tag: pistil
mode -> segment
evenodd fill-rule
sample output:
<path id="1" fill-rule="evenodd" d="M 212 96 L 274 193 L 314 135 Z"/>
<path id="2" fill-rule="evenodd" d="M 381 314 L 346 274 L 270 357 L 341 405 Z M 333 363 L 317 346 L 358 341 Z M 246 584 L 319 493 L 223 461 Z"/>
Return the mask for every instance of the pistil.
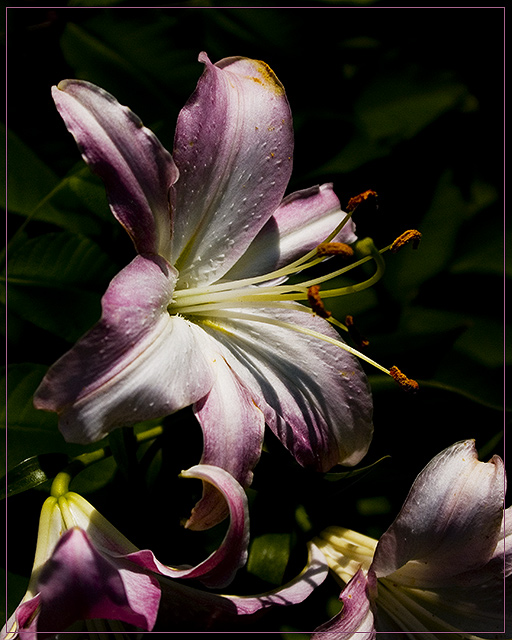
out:
<path id="1" fill-rule="evenodd" d="M 382 254 L 389 250 L 394 252 L 411 241 L 415 249 L 422 235 L 418 231 L 408 230 L 388 246 L 380 250 L 376 248 L 371 238 L 363 238 L 354 245 L 354 249 L 348 245 L 333 240 L 350 218 L 353 212 L 360 203 L 377 195 L 372 190 L 351 199 L 347 207 L 349 211 L 335 229 L 315 248 L 291 264 L 260 276 L 233 281 L 224 281 L 208 285 L 176 290 L 168 309 L 171 315 L 178 314 L 204 325 L 226 332 L 228 328 L 215 322 L 215 319 L 227 319 L 266 323 L 295 331 L 335 345 L 391 376 L 406 391 L 417 391 L 418 383 L 405 375 L 395 366 L 387 369 L 344 342 L 304 327 L 259 314 L 258 309 L 279 308 L 289 311 L 291 302 L 309 302 L 309 306 L 305 304 L 297 305 L 293 309 L 320 316 L 344 331 L 353 333 L 353 323 L 348 327 L 334 318 L 324 305 L 323 299 L 357 293 L 374 285 L 384 274 L 385 264 Z M 320 291 L 320 285 L 346 274 L 350 271 L 359 267 L 371 260 L 377 265 L 374 273 L 366 280 Z M 287 280 L 335 257 L 347 260 L 352 258 L 355 253 L 359 259 L 320 276 L 291 283 Z M 364 347 L 367 340 L 357 343 Z"/>

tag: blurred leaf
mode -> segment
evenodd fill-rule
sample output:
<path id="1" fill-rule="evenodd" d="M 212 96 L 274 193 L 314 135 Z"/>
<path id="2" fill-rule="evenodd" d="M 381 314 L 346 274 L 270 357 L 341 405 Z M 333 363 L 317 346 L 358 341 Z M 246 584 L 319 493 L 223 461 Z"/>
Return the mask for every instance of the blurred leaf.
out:
<path id="1" fill-rule="evenodd" d="M 71 480 L 70 489 L 82 495 L 97 491 L 112 481 L 117 471 L 117 466 L 114 458 L 110 456 L 94 464 L 87 467 Z"/>
<path id="2" fill-rule="evenodd" d="M 8 254 L 8 290 L 9 310 L 17 313 L 23 318 L 52 333 L 70 341 L 77 340 L 100 316 L 100 294 L 88 289 L 97 286 L 103 287 L 115 270 L 108 256 L 92 241 L 84 237 L 65 232 L 43 235 L 16 245 L 16 249 Z"/>
<path id="3" fill-rule="evenodd" d="M 504 228 L 504 219 L 497 216 L 490 216 L 486 210 L 479 217 L 471 221 L 471 225 L 466 230 L 465 237 L 458 242 L 454 259 L 451 264 L 450 273 L 461 274 L 470 273 L 489 274 L 512 277 L 512 262 L 509 257 L 512 240 L 510 228 Z"/>
<path id="4" fill-rule="evenodd" d="M 462 226 L 478 212 L 495 201 L 497 194 L 492 187 L 477 182 L 472 184 L 469 200 L 465 198 L 453 180 L 452 171 L 446 170 L 440 179 L 428 211 L 421 222 L 419 231 L 423 234 L 417 251 L 406 247 L 386 261 L 386 283 L 398 299 L 403 300 L 408 299 L 421 284 L 447 268 L 453 258 Z"/>
<path id="5" fill-rule="evenodd" d="M 31 456 L 45 453 L 66 452 L 67 446 L 57 428 L 57 414 L 36 410 L 33 405 L 33 395 L 47 369 L 43 365 L 31 364 L 10 365 L 7 370 L 7 379 L 3 375 L 2 384 L 6 399 L 6 407 L 3 411 L 2 422 L 7 428 L 7 446 L 8 468 Z M 5 469 L 5 459 L 2 463 Z"/>
<path id="6" fill-rule="evenodd" d="M 373 497 L 361 498 L 356 501 L 356 508 L 359 514 L 366 516 L 381 515 L 390 513 L 391 509 L 391 504 L 386 496 L 371 496 Z"/>
<path id="7" fill-rule="evenodd" d="M 35 209 L 42 199 L 56 187 L 59 181 L 58 176 L 43 162 L 11 131 L 6 129 L 2 123 L 2 133 L 4 140 L 7 132 L 6 144 L 8 169 L 7 176 L 7 184 L 3 183 L 7 188 L 8 206 L 10 210 L 27 215 Z M 2 201 L 6 202 L 5 195 Z"/>
<path id="8" fill-rule="evenodd" d="M 8 264 L 8 281 L 18 284 L 44 286 L 84 285 L 105 281 L 105 271 L 113 272 L 113 267 L 109 258 L 100 248 L 97 244 L 87 238 L 67 232 L 56 232 L 47 234 L 28 240 L 14 252 L 10 253 Z"/>
<path id="9" fill-rule="evenodd" d="M 247 571 L 252 574 L 272 584 L 281 585 L 290 554 L 290 534 L 286 533 L 267 533 L 254 538 L 251 544 L 249 554 L 247 566 Z"/>
<path id="10" fill-rule="evenodd" d="M 391 144 L 411 138 L 447 111 L 461 105 L 469 95 L 466 86 L 449 78 L 435 77 L 431 78 L 423 77 L 417 68 L 412 67 L 408 69 L 402 69 L 397 73 L 379 74 L 366 88 L 355 104 L 354 109 L 365 133 L 369 140 Z"/>
<path id="11" fill-rule="evenodd" d="M 464 85 L 448 77 L 425 77 L 414 67 L 377 75 L 366 86 L 363 92 L 353 103 L 355 134 L 338 155 L 320 168 L 316 173 L 321 174 L 332 172 L 347 172 L 352 171 L 370 161 L 387 156 L 393 147 L 406 140 L 410 140 L 429 125 L 451 109 L 467 107 L 472 101 L 470 94 Z"/>
<path id="12" fill-rule="evenodd" d="M 63 200 L 62 196 L 58 199 L 59 193 L 70 187 L 68 179 L 60 180 L 13 132 L 7 131 L 7 158 L 8 162 L 7 181 L 7 204 L 9 211 L 29 217 L 34 220 L 41 220 L 75 232 L 82 232 L 87 234 L 99 232 L 99 227 L 96 221 L 90 218 L 87 211 L 80 211 L 80 205 L 84 196 L 83 191 L 71 201 Z"/>
<path id="13" fill-rule="evenodd" d="M 1 489 L 0 496 L 0 500 L 14 495 L 35 487 L 55 477 L 66 465 L 69 459 L 67 455 L 62 453 L 48 453 L 26 459 L 7 472 L 6 487 Z"/>
<path id="14" fill-rule="evenodd" d="M 2 393 L 6 400 L 6 404 L 0 416 L 2 423 L 7 430 L 6 440 L 7 468 L 11 468 L 27 458 L 48 453 L 56 454 L 63 453 L 72 458 L 85 452 L 97 449 L 103 443 L 95 443 L 85 446 L 66 443 L 58 428 L 58 417 L 56 413 L 37 410 L 33 404 L 33 395 L 47 371 L 45 365 L 27 363 L 9 365 L 0 383 Z M 5 459 L 2 463 L 6 469 Z"/>

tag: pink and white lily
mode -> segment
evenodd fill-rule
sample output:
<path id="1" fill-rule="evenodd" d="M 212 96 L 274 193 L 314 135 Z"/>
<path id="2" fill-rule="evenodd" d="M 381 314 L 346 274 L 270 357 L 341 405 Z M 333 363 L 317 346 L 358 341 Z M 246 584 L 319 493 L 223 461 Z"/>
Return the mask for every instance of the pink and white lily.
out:
<path id="1" fill-rule="evenodd" d="M 137 255 L 112 281 L 102 300 L 102 316 L 97 325 L 51 367 L 35 395 L 35 407 L 59 413 L 61 431 L 69 442 L 86 443 L 98 440 L 117 427 L 168 415 L 191 404 L 205 436 L 202 463 L 226 468 L 244 487 L 251 483 L 253 469 L 261 453 L 265 422 L 299 463 L 325 472 L 336 464 L 355 465 L 366 453 L 372 437 L 372 401 L 367 380 L 358 362 L 329 322 L 299 302 L 308 299 L 308 288 L 324 279 L 306 279 L 298 285 L 286 285 L 287 277 L 326 258 L 316 258 L 316 247 L 326 239 L 352 244 L 356 239 L 351 217 L 343 213 L 330 183 L 284 196 L 292 168 L 293 138 L 291 113 L 283 86 L 265 63 L 244 58 L 227 58 L 213 65 L 203 52 L 198 59 L 206 65 L 197 87 L 179 115 L 172 156 L 133 113 L 100 88 L 80 80 L 65 80 L 52 89 L 56 105 L 89 166 L 104 180 L 112 212 L 132 238 Z M 201 528 L 219 521 L 226 513 L 215 492 L 208 492 L 194 512 L 194 527 Z"/>
<path id="2" fill-rule="evenodd" d="M 320 550 L 311 544 L 308 563 L 301 575 L 277 590 L 256 596 L 226 596 L 186 586 L 175 579 L 197 579 L 210 587 L 226 586 L 246 560 L 248 541 L 248 522 L 247 499 L 241 486 L 223 469 L 206 465 L 197 465 L 182 473 L 183 477 L 197 478 L 212 484 L 227 502 L 231 520 L 223 542 L 207 559 L 196 566 L 169 567 L 159 562 L 151 551 L 138 549 L 81 496 L 68 490 L 69 475 L 59 474 L 52 486 L 52 494 L 44 503 L 41 514 L 35 560 L 27 593 L 0 633 L 0 640 L 37 640 L 64 631 L 77 622 L 94 620 L 117 621 L 145 631 L 152 631 L 158 618 L 168 631 L 185 626 L 201 629 L 241 616 L 249 616 L 271 606 L 296 604 L 306 598 L 327 576 L 327 566 Z"/>
<path id="3" fill-rule="evenodd" d="M 330 567 L 347 584 L 340 597 L 344 606 L 338 615 L 317 629 L 316 640 L 373 639 L 376 632 L 383 635 L 401 632 L 411 638 L 416 632 L 429 639 L 442 638 L 444 633 L 454 633 L 457 637 L 474 638 L 476 633 L 498 637 L 512 630 L 510 607 L 504 606 L 505 588 L 510 592 L 510 577 L 512 573 L 512 535 L 505 528 L 505 520 L 512 517 L 511 507 L 504 512 L 505 473 L 502 459 L 495 455 L 488 463 L 479 462 L 473 440 L 467 440 L 453 445 L 436 456 L 417 477 L 397 518 L 378 541 L 349 530 L 333 527 L 326 530 L 317 542 L 326 556 Z"/>

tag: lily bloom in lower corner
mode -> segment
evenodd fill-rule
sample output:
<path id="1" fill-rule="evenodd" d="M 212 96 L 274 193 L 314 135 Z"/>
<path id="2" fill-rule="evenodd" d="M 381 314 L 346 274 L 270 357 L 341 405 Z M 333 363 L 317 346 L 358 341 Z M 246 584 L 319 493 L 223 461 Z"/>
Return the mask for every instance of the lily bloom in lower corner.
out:
<path id="1" fill-rule="evenodd" d="M 502 459 L 495 455 L 488 463 L 479 461 L 473 440 L 466 440 L 455 444 L 437 455 L 417 477 L 397 518 L 378 541 L 350 530 L 334 527 L 326 529 L 316 542 L 325 554 L 331 570 L 346 586 L 339 597 L 344 605 L 340 613 L 317 629 L 313 637 L 317 640 L 362 640 L 374 638 L 376 632 L 383 635 L 401 632 L 410 637 L 414 634 L 425 634 L 433 640 L 447 633 L 470 639 L 482 634 L 495 638 L 510 636 L 512 629 L 511 607 L 505 605 L 506 587 L 511 592 L 510 576 L 512 572 L 512 535 L 505 530 L 505 517 L 512 518 L 512 507 L 504 511 L 505 475 Z"/>
<path id="2" fill-rule="evenodd" d="M 126 625 L 135 630 L 153 631 L 158 618 L 168 630 L 192 628 L 204 629 L 239 616 L 249 616 L 274 605 L 291 605 L 302 601 L 326 578 L 328 570 L 323 553 L 312 543 L 308 563 L 302 574 L 288 584 L 272 592 L 255 596 L 226 596 L 187 586 L 175 579 L 197 579 L 208 587 L 223 587 L 230 583 L 236 572 L 246 562 L 249 537 L 247 498 L 240 484 L 222 468 L 205 465 L 197 465 L 182 473 L 182 477 L 195 478 L 212 484 L 227 503 L 231 520 L 223 542 L 210 556 L 196 566 L 170 567 L 159 562 L 151 551 L 138 549 L 81 496 L 68 490 L 69 475 L 64 472 L 57 476 L 41 513 L 34 565 L 26 594 L 0 633 L 0 640 L 39 640 L 70 629 L 83 622 L 87 631 L 104 628 L 122 629 Z"/>

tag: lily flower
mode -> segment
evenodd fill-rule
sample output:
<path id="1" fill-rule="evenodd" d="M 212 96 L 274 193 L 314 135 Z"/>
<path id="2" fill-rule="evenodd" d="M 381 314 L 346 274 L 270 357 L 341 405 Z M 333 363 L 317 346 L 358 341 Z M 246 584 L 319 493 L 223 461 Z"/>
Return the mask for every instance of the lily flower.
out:
<path id="1" fill-rule="evenodd" d="M 308 563 L 302 573 L 289 583 L 272 592 L 253 596 L 226 596 L 186 586 L 175 579 L 197 579 L 207 586 L 220 587 L 230 583 L 237 569 L 246 562 L 248 541 L 248 522 L 247 499 L 241 486 L 223 469 L 205 465 L 197 465 L 182 473 L 182 477 L 197 478 L 212 483 L 227 501 L 231 517 L 231 523 L 219 548 L 197 566 L 168 567 L 159 562 L 151 551 L 138 549 L 80 495 L 68 490 L 69 475 L 64 472 L 58 475 L 42 508 L 35 559 L 29 585 L 25 596 L 0 633 L 0 640 L 33 640 L 47 637 L 70 628 L 77 622 L 85 621 L 86 628 L 128 625 L 138 630 L 152 631 L 158 618 L 171 629 L 182 626 L 200 628 L 240 616 L 249 616 L 274 605 L 291 605 L 302 601 L 325 579 L 328 570 L 323 554 L 311 543 Z"/>
<path id="2" fill-rule="evenodd" d="M 198 58 L 206 67 L 196 89 L 179 114 L 172 156 L 136 115 L 101 88 L 81 80 L 65 80 L 53 89 L 54 102 L 91 169 L 103 179 L 113 214 L 130 235 L 138 255 L 111 282 L 102 300 L 102 316 L 99 322 L 49 369 L 34 397 L 35 407 L 59 413 L 59 428 L 68 442 L 87 443 L 99 440 L 115 428 L 169 415 L 191 405 L 203 431 L 204 449 L 201 462 L 226 468 L 243 486 L 248 486 L 261 452 L 265 422 L 300 464 L 325 472 L 336 464 L 355 465 L 365 456 L 372 437 L 372 399 L 367 379 L 356 357 L 361 355 L 343 341 L 319 302 L 314 309 L 305 304 L 323 282 L 373 258 L 378 266 L 375 275 L 363 282 L 322 292 L 322 297 L 345 295 L 372 285 L 383 273 L 383 256 L 366 242 L 366 255 L 354 263 L 319 277 L 303 277 L 299 283 L 289 284 L 289 277 L 326 260 L 357 240 L 350 214 L 344 213 L 330 183 L 284 195 L 291 174 L 293 146 L 292 116 L 283 86 L 265 63 L 240 57 L 226 58 L 213 65 L 204 52 Z M 194 527 L 203 528 L 225 517 L 224 503 L 211 490 L 194 511 Z"/>
<path id="3" fill-rule="evenodd" d="M 420 633 L 431 639 L 442 638 L 444 633 L 453 633 L 460 637 L 474 639 L 476 634 L 491 634 L 492 638 L 510 632 L 510 607 L 506 610 L 504 600 L 505 588 L 511 589 L 510 578 L 512 571 L 512 536 L 505 529 L 505 518 L 512 516 L 511 507 L 504 512 L 505 473 L 502 459 L 495 455 L 488 463 L 479 462 L 473 439 L 455 444 L 437 455 L 417 477 L 398 516 L 378 542 L 351 530 L 334 527 L 325 530 L 316 542 L 325 554 L 330 567 L 346 586 L 340 596 L 344 606 L 339 614 L 317 629 L 316 640 L 347 640 L 353 637 L 361 640 L 373 638 L 376 633 Z"/>

